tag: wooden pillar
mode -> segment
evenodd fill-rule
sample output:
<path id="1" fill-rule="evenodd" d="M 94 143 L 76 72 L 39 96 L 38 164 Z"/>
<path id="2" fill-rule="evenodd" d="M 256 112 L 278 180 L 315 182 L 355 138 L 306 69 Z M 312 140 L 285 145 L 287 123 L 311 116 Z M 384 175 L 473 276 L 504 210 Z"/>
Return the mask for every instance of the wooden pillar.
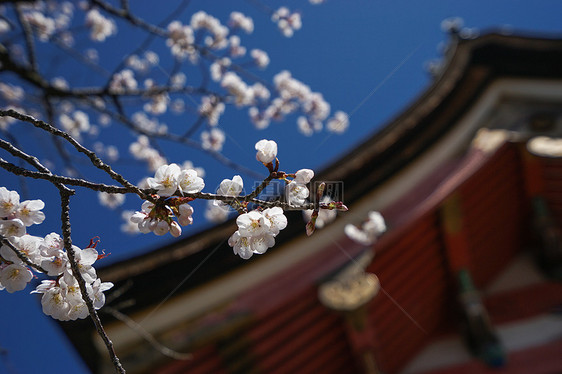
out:
<path id="1" fill-rule="evenodd" d="M 347 336 L 352 350 L 359 365 L 365 374 L 379 374 L 374 353 L 373 330 L 368 318 L 368 304 L 377 294 L 380 287 L 378 278 L 374 274 L 368 273 L 354 263 L 349 268 L 342 271 L 340 275 L 323 284 L 319 288 L 319 298 L 323 305 L 330 309 L 341 313 L 345 323 Z"/>
<path id="2" fill-rule="evenodd" d="M 461 197 L 457 192 L 445 199 L 440 208 L 440 216 L 442 229 L 450 271 L 457 280 L 457 294 L 462 317 L 462 330 L 468 347 L 472 353 L 491 367 L 503 366 L 505 359 L 505 354 L 500 342 L 494 330 L 480 295 L 473 283 L 469 268 L 470 264 L 470 249 L 466 227 L 463 214 Z"/>

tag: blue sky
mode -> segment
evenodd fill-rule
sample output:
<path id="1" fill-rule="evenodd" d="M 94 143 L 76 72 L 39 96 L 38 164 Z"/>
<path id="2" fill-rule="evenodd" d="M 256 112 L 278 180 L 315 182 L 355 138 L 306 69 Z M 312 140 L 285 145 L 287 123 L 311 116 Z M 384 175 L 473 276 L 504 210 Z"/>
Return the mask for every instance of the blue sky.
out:
<path id="1" fill-rule="evenodd" d="M 274 123 L 265 131 L 254 130 L 245 113 L 230 107 L 221 124 L 228 134 L 223 153 L 243 165 L 263 173 L 263 168 L 255 159 L 254 143 L 262 138 L 273 139 L 278 142 L 281 168 L 289 172 L 305 167 L 316 169 L 324 167 L 366 136 L 376 131 L 411 102 L 431 81 L 424 67 L 426 62 L 439 57 L 438 46 L 447 39 L 439 27 L 443 19 L 454 16 L 462 17 L 466 26 L 484 31 L 490 29 L 562 33 L 560 18 L 562 4 L 558 1 L 541 1 L 535 2 L 511 0 L 495 1 L 353 1 L 329 0 L 323 5 L 314 6 L 302 1 L 283 1 L 285 6 L 302 12 L 303 27 L 291 38 L 284 38 L 266 14 L 252 1 L 193 1 L 183 16 L 185 23 L 193 12 L 202 9 L 225 22 L 232 10 L 239 10 L 253 17 L 256 31 L 250 36 L 242 35 L 243 45 L 267 50 L 272 63 L 261 75 L 268 81 L 278 71 L 286 69 L 295 77 L 309 85 L 313 91 L 321 92 L 332 107 L 332 111 L 341 110 L 351 114 L 350 127 L 343 136 L 322 132 L 311 137 L 304 137 L 298 133 L 294 117 L 282 123 Z M 43 315 L 37 299 L 23 291 L 15 294 L 0 293 L 0 317 L 3 322 L 0 331 L 0 373 L 22 373 L 87 372 L 54 321 Z M 90 205 L 96 194 L 81 191 L 72 203 L 73 241 L 84 246 L 92 236 L 101 236 L 101 247 L 112 253 L 108 261 L 123 259 L 154 248 L 171 240 L 150 235 L 135 237 L 119 233 L 119 216 L 104 208 Z M 188 159 L 207 170 L 206 191 L 213 192 L 220 181 L 237 173 L 218 164 L 201 152 L 169 145 L 169 161 L 180 162 Z M 57 191 L 40 183 L 31 183 L 32 191 L 41 191 L 41 196 L 29 196 L 46 200 L 47 222 L 33 229 L 32 234 L 42 235 L 59 230 Z M 121 38 L 130 31 L 120 29 L 120 34 L 99 50 L 108 56 L 108 61 L 130 45 L 134 45 L 134 34 L 124 46 Z M 151 5 L 137 9 L 142 16 L 160 19 L 168 10 L 163 6 L 156 9 Z M 117 163 L 116 169 L 130 177 L 133 182 L 141 178 L 141 170 Z M 5 187 L 17 189 L 17 181 L 1 173 Z M 138 209 L 141 203 L 138 199 L 128 198 L 126 209 Z M 201 223 L 184 230 L 184 236 L 208 226 Z M 195 220 L 204 205 L 195 204 Z M 252 178 L 242 175 L 247 185 L 252 184 Z M 269 8 L 281 2 L 265 1 Z M 162 66 L 166 63 L 166 55 L 161 52 Z M 180 117 L 169 121 L 181 121 Z"/>

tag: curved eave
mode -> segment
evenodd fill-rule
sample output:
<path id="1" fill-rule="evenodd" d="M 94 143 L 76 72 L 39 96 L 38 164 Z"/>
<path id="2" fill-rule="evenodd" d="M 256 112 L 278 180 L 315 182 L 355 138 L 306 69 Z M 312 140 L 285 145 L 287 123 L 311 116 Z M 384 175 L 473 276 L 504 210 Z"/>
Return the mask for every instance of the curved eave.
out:
<path id="1" fill-rule="evenodd" d="M 473 40 L 459 40 L 442 73 L 425 92 L 379 132 L 356 147 L 328 168 L 319 178 L 330 180 L 344 180 L 346 184 L 346 200 L 353 200 L 387 180 L 397 173 L 433 144 L 446 135 L 494 80 L 506 77 L 515 78 L 551 79 L 562 78 L 562 40 L 558 39 L 525 37 L 490 33 Z"/>

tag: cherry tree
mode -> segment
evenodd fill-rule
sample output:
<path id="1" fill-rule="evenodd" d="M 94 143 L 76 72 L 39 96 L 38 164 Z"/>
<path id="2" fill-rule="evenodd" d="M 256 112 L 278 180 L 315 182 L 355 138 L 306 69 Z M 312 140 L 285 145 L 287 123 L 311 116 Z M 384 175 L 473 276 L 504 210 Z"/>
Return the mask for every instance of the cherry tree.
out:
<path id="1" fill-rule="evenodd" d="M 246 43 L 244 38 L 255 31 L 253 18 L 234 10 L 226 20 L 192 8 L 187 0 L 168 5 L 162 20 L 126 1 L 85 0 L 80 2 L 46 1 L 14 1 L 0 7 L 0 147 L 3 151 L 0 162 L 4 174 L 20 178 L 20 191 L 0 186 L 0 290 L 11 293 L 24 290 L 36 275 L 42 280 L 31 293 L 40 293 L 44 313 L 60 321 L 91 317 L 119 373 L 124 371 L 96 312 L 106 303 L 104 293 L 114 285 L 97 277 L 94 266 L 107 255 L 97 248 L 100 240 L 71 237 L 71 198 L 85 190 L 97 191 L 101 205 L 111 209 L 123 206 L 126 196 L 135 196 L 142 201 L 136 211 L 122 210 L 124 231 L 145 234 L 181 236 L 183 228 L 202 218 L 218 223 L 236 215 L 237 229 L 227 241 L 234 253 L 244 259 L 264 253 L 275 244 L 275 237 L 287 226 L 286 210 L 304 211 L 308 235 L 334 218 L 335 212 L 347 210 L 343 203 L 324 196 L 325 184 L 311 190 L 314 172 L 305 165 L 299 170 L 283 171 L 275 140 L 262 139 L 255 144 L 256 160 L 267 170 L 266 178 L 221 152 L 229 135 L 223 120 L 229 111 L 246 112 L 248 127 L 264 130 L 272 123 L 289 119 L 296 122 L 295 135 L 309 136 L 323 130 L 341 135 L 349 125 L 348 114 L 332 108 L 322 95 L 287 71 L 266 72 L 270 61 L 267 51 Z M 196 149 L 233 170 L 214 190 L 205 183 L 205 171 L 193 160 L 179 159 L 177 148 Z M 42 192 L 50 185 L 58 191 L 61 231 L 32 236 L 27 230 L 46 221 Z M 302 27 L 301 13 L 283 6 L 273 9 L 261 4 L 260 9 L 284 37 L 291 37 Z M 363 242 L 371 241 L 384 230 L 384 223 L 377 215 L 362 229 L 348 229 Z M 142 167 L 145 177 L 131 183 L 128 162 Z M 190 201 L 207 200 L 207 209 L 198 216 Z M 271 183 L 283 187 L 274 197 L 264 192 Z M 244 178 L 251 177 L 251 192 L 244 194 Z M 29 179 L 42 181 L 41 188 L 30 190 Z M 72 220 L 84 218 L 84 214 L 76 214 Z M 73 243 L 90 242 L 83 248 Z M 34 197 L 24 201 L 22 195 Z"/>

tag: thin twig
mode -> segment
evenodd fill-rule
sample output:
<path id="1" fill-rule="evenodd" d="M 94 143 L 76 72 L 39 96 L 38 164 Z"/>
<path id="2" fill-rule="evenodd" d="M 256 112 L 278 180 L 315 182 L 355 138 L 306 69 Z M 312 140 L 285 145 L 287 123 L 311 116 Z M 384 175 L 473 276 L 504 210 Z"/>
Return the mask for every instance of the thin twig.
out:
<path id="1" fill-rule="evenodd" d="M 0 110 L 0 116 L 9 116 L 19 120 L 27 122 L 52 134 L 62 138 L 69 142 L 77 151 L 86 155 L 90 160 L 94 166 L 106 172 L 109 176 L 120 184 L 129 189 L 145 200 L 150 199 L 140 189 L 129 182 L 120 174 L 112 170 L 110 166 L 97 157 L 96 154 L 83 146 L 71 136 L 65 132 L 58 129 L 41 120 L 38 120 L 31 116 L 22 114 L 14 110 L 10 109 L 8 110 Z"/>
<path id="2" fill-rule="evenodd" d="M 33 31 L 30 24 L 27 21 L 24 16 L 20 6 L 16 4 L 15 9 L 17 16 L 18 21 L 23 31 L 25 42 L 27 49 L 29 62 L 32 70 L 37 73 L 38 69 L 37 60 L 35 54 L 35 48 L 33 40 Z"/>
<path id="3" fill-rule="evenodd" d="M 137 333 L 149 343 L 154 349 L 158 351 L 162 354 L 168 357 L 178 360 L 188 360 L 192 358 L 192 354 L 178 352 L 167 347 L 162 344 L 155 339 L 154 336 L 144 329 L 142 326 L 126 315 L 111 307 L 106 305 L 103 310 L 105 312 L 111 315 L 125 324 Z"/>

